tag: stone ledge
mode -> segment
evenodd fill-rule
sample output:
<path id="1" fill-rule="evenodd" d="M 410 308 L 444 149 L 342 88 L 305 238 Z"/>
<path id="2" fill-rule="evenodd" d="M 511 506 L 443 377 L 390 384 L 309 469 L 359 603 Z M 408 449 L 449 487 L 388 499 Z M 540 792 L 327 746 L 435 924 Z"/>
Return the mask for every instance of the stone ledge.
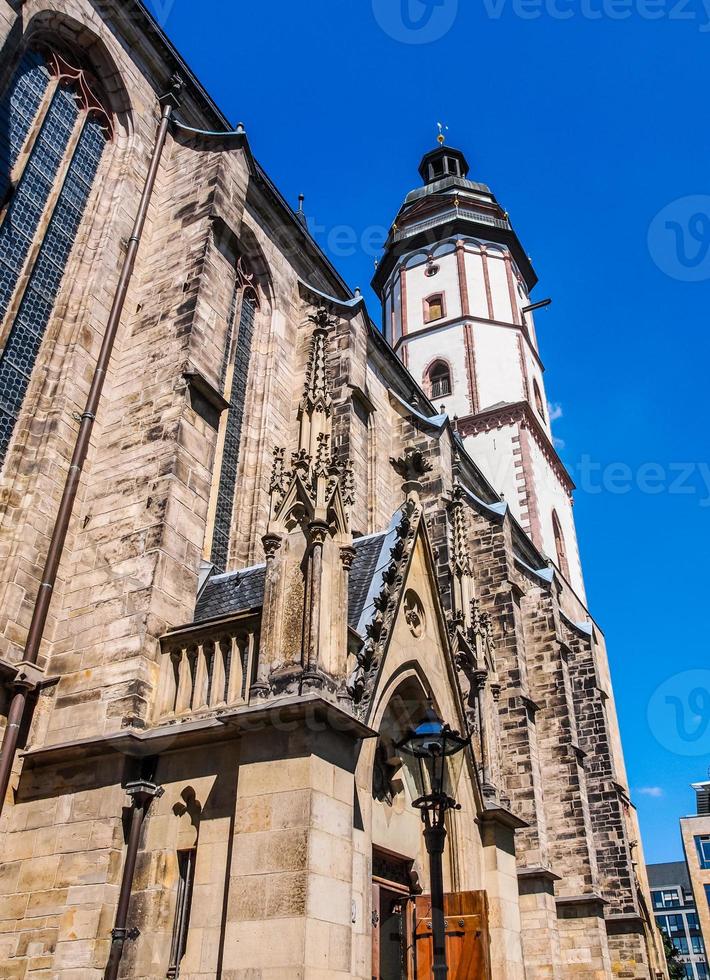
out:
<path id="1" fill-rule="evenodd" d="M 525 828 L 529 826 L 527 822 L 499 803 L 492 801 L 487 801 L 484 808 L 478 816 L 479 820 L 484 823 L 499 823 L 513 830 Z"/>
<path id="2" fill-rule="evenodd" d="M 115 752 L 126 756 L 141 757 L 155 755 L 168 750 L 189 748 L 206 743 L 226 740 L 262 733 L 267 729 L 293 731 L 293 725 L 303 724 L 315 732 L 327 730 L 358 739 L 377 737 L 377 733 L 338 706 L 317 695 L 278 698 L 259 705 L 244 705 L 208 716 L 160 726 L 144 731 L 127 730 L 97 737 L 65 742 L 28 750 L 20 754 L 27 768 L 35 768 L 60 762 L 85 759 Z"/>
<path id="3" fill-rule="evenodd" d="M 604 916 L 608 935 L 639 934 L 645 933 L 645 925 L 643 917 L 638 913 L 614 913 Z"/>
<path id="4" fill-rule="evenodd" d="M 555 900 L 558 914 L 558 918 L 571 918 L 593 916 L 603 918 L 604 908 L 608 903 L 599 893 L 594 892 L 586 894 L 571 896 L 556 896 Z"/>
<path id="5" fill-rule="evenodd" d="M 561 876 L 557 874 L 548 868 L 540 866 L 517 868 L 518 890 L 520 897 L 531 895 L 546 895 L 550 901 L 554 901 L 554 892 L 555 882 L 561 880 Z"/>
<path id="6" fill-rule="evenodd" d="M 540 866 L 533 866 L 529 867 L 517 868 L 517 875 L 519 879 L 531 879 L 538 878 L 548 880 L 552 882 L 560 880 L 562 876 L 547 868 Z"/>

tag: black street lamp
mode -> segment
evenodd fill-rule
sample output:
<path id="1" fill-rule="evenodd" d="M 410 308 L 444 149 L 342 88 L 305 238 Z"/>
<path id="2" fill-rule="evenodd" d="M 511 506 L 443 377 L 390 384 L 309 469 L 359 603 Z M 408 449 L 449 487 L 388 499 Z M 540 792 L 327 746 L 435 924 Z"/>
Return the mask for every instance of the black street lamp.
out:
<path id="1" fill-rule="evenodd" d="M 430 864 L 433 952 L 433 975 L 436 980 L 445 980 L 448 970 L 446 959 L 443 878 L 442 859 L 446 839 L 445 814 L 448 809 L 460 809 L 460 805 L 450 794 L 454 787 L 450 785 L 450 758 L 459 753 L 469 744 L 469 738 L 465 738 L 441 721 L 430 702 L 421 723 L 396 745 L 399 750 L 417 759 L 422 794 L 413 802 L 413 806 L 420 810 L 424 828 L 424 836 Z"/>

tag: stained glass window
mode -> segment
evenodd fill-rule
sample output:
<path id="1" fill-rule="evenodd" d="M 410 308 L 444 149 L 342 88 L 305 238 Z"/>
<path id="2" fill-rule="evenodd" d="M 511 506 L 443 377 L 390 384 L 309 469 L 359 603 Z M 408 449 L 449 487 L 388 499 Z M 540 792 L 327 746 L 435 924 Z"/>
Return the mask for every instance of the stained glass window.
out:
<path id="1" fill-rule="evenodd" d="M 87 88 L 73 83 L 83 74 L 56 58 L 52 68 L 57 82 L 51 86 L 52 76 L 42 55 L 27 51 L 0 106 L 0 124 L 9 135 L 2 155 L 2 192 L 10 200 L 0 225 L 0 320 L 8 314 L 14 298 L 17 310 L 0 357 L 0 463 L 4 458 L 59 289 L 107 137 L 105 121 L 81 100 Z M 11 170 L 16 165 L 34 121 L 44 109 L 44 117 L 15 187 L 10 186 Z M 47 223 L 47 208 L 58 180 L 62 181 Z M 46 224 L 43 237 L 38 241 L 39 227 Z"/>
<path id="2" fill-rule="evenodd" d="M 213 533 L 211 560 L 218 572 L 226 570 L 229 553 L 229 545 L 239 457 L 239 452 L 256 307 L 256 298 L 248 291 L 243 295 L 234 361 L 234 369 L 227 417 Z"/>
<path id="3" fill-rule="evenodd" d="M 37 52 L 26 51 L 4 96 L 0 103 L 0 133 L 3 137 L 0 141 L 0 201 L 4 201 L 10 185 L 10 173 L 17 160 L 31 125 L 36 116 L 50 80 L 50 76 L 43 59 Z"/>

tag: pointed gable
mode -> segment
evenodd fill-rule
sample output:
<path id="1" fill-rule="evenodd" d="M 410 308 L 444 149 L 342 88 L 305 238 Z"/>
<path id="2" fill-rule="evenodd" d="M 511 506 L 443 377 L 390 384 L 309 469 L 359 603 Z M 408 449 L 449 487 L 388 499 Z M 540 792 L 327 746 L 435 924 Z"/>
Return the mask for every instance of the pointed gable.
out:
<path id="1" fill-rule="evenodd" d="M 363 540 L 353 568 L 358 606 L 350 609 L 350 623 L 364 640 L 356 656 L 357 663 L 349 678 L 349 685 L 356 711 L 363 717 L 371 718 L 377 710 L 378 695 L 386 688 L 388 678 L 406 664 L 416 664 L 418 671 L 440 691 L 449 691 L 444 700 L 455 710 L 452 719 L 464 723 L 461 697 L 450 648 L 445 615 L 439 596 L 431 547 L 419 502 L 411 497 L 394 516 L 387 533 Z"/>

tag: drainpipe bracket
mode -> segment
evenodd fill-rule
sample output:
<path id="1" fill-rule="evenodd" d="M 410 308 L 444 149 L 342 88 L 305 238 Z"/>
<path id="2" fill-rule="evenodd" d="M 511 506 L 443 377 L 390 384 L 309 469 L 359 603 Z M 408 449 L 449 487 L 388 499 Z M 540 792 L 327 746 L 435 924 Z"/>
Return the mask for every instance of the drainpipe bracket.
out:
<path id="1" fill-rule="evenodd" d="M 135 941 L 140 935 L 140 930 L 135 926 L 129 928 L 123 927 L 114 927 L 111 932 L 112 941 L 123 943 L 127 940 L 131 940 Z"/>
<path id="2" fill-rule="evenodd" d="M 148 780 L 141 779 L 130 782 L 126 784 L 125 789 L 126 793 L 133 798 L 136 805 L 142 805 L 155 798 L 160 798 L 164 792 L 164 788 Z"/>
<path id="3" fill-rule="evenodd" d="M 57 682 L 58 678 L 48 677 L 43 670 L 34 663 L 30 661 L 20 661 L 15 666 L 16 673 L 12 681 L 13 686 L 17 688 L 24 688 L 29 691 L 39 689 Z"/>

